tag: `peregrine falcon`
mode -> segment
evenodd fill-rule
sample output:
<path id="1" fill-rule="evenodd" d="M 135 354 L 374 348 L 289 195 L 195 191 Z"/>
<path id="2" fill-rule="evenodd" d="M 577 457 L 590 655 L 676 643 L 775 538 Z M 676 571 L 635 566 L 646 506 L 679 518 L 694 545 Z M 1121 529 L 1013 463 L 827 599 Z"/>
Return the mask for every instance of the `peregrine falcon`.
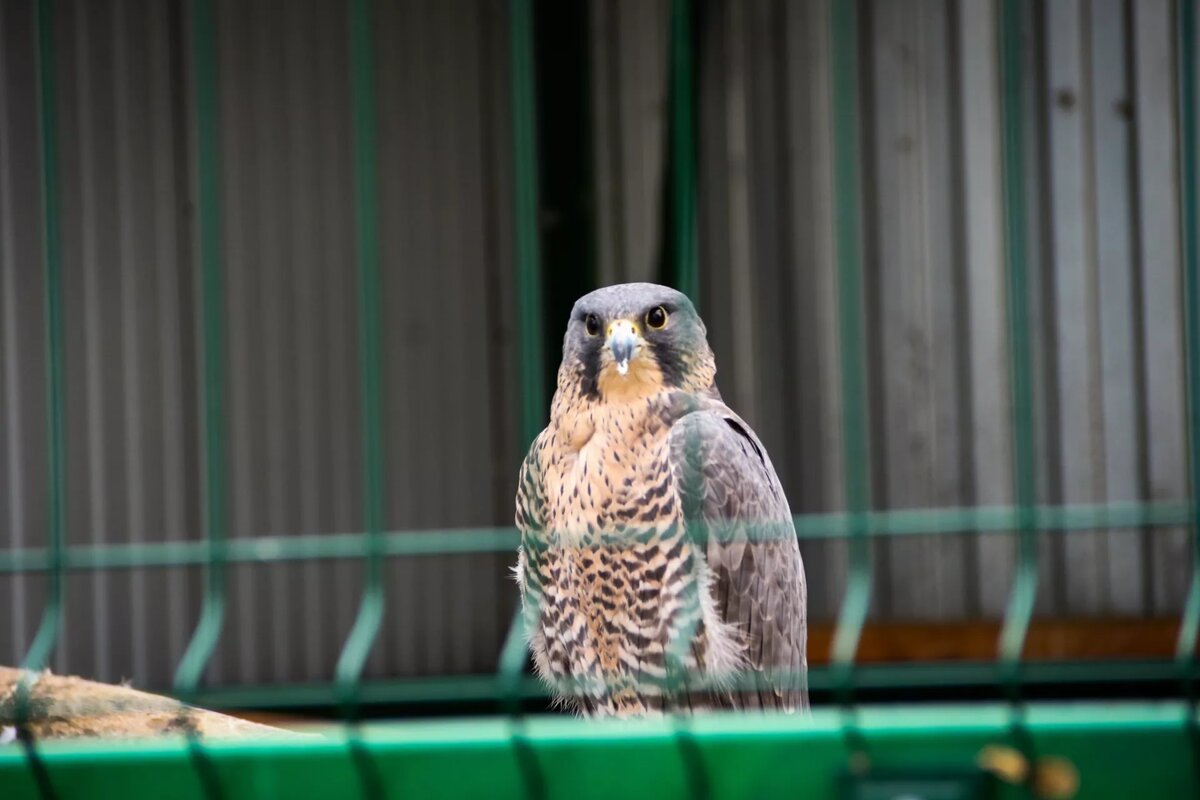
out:
<path id="1" fill-rule="evenodd" d="M 686 295 L 664 286 L 638 283 L 602 288 L 579 299 L 570 314 L 548 427 L 535 439 L 520 471 L 515 518 L 522 537 L 515 570 L 536 669 L 562 703 L 588 716 L 630 715 L 719 708 L 806 709 L 806 580 L 788 504 L 765 448 L 746 422 L 724 404 L 715 385 L 716 365 L 703 323 Z"/>

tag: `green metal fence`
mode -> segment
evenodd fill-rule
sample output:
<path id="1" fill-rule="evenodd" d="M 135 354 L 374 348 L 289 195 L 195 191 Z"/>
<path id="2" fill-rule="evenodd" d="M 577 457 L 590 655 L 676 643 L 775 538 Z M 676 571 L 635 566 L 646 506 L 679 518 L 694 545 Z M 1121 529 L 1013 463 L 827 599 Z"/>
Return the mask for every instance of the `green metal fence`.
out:
<path id="1" fill-rule="evenodd" d="M 846 538 L 851 566 L 828 669 L 812 670 L 811 686 L 832 690 L 837 706 L 816 709 L 811 718 L 726 716 L 627 723 L 521 718 L 519 699 L 543 692 L 525 673 L 527 653 L 517 612 L 495 675 L 399 681 L 359 680 L 388 606 L 383 560 L 431 554 L 512 551 L 518 542 L 514 529 L 386 532 L 383 525 L 384 471 L 380 366 L 380 293 L 372 1 L 350 2 L 350 32 L 365 529 L 362 533 L 227 540 L 220 187 L 214 14 L 212 0 L 193 0 L 191 18 L 203 363 L 205 540 L 67 547 L 62 306 L 53 0 L 37 0 L 49 420 L 50 520 L 48 548 L 0 551 L 0 574 L 39 573 L 49 576 L 46 609 L 23 665 L 30 672 L 19 688 L 16 728 L 28 718 L 30 677 L 44 667 L 60 633 L 67 572 L 200 565 L 207 571 L 202 613 L 176 674 L 175 694 L 198 704 L 273 706 L 338 705 L 347 723 L 321 742 L 203 742 L 41 744 L 22 735 L 20 747 L 0 748 L 0 784 L 6 796 L 328 797 L 333 796 L 729 796 L 972 797 L 1007 791 L 1052 794 L 1037 766 L 1054 756 L 1075 765 L 1083 797 L 1194 797 L 1200 790 L 1200 723 L 1197 716 L 1197 634 L 1200 627 L 1200 504 L 1037 506 L 1023 179 L 1025 173 L 1020 66 L 1023 3 L 998 2 L 1002 83 L 1004 221 L 1012 390 L 1015 506 L 898 511 L 872 511 L 867 445 L 860 226 L 856 3 L 834 0 L 831 19 L 835 205 L 846 499 L 845 512 L 796 518 L 801 539 Z M 1191 586 L 1181 615 L 1175 662 L 1028 664 L 1021 659 L 1038 589 L 1037 537 L 1108 528 L 1153 528 L 1184 525 L 1191 529 Z M 872 538 L 918 534 L 991 534 L 1018 532 L 1017 567 L 994 663 L 863 667 L 855 659 L 870 600 Z M 362 559 L 367 575 L 357 617 L 342 650 L 333 684 L 205 690 L 201 681 L 224 627 L 227 566 L 310 559 Z M 521 438 L 531 442 L 544 420 L 533 47 L 533 0 L 510 0 Z M 1200 470 L 1200 248 L 1197 237 L 1196 22 L 1194 0 L 1177 3 L 1180 151 L 1191 498 Z M 689 0 L 671 5 L 671 226 L 675 282 L 697 297 L 695 133 Z M 1155 703 L 1045 704 L 1024 699 L 1030 682 L 1117 683 L 1149 678 L 1178 680 L 1179 699 Z M 363 703 L 466 698 L 503 700 L 508 716 L 467 722 L 360 724 Z M 991 686 L 1003 692 L 1004 702 L 972 707 L 862 706 L 856 691 L 954 684 Z M 1001 744 L 1025 767 L 998 778 L 980 768 L 980 754 Z"/>

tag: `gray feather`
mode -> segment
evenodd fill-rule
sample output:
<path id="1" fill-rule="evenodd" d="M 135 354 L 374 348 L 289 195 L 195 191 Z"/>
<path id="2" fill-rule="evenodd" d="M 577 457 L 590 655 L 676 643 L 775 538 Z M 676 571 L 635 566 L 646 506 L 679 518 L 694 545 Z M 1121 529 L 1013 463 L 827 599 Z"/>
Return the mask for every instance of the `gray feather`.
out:
<path id="1" fill-rule="evenodd" d="M 707 557 L 714 578 L 713 593 L 717 611 L 725 621 L 735 624 L 745 637 L 750 669 L 764 673 L 769 689 L 734 694 L 735 707 L 807 708 L 806 663 L 806 582 L 791 515 L 783 490 L 766 451 L 749 426 L 717 399 L 680 398 L 682 412 L 671 427 L 672 466 L 684 477 L 680 482 L 681 494 L 698 493 L 680 498 L 684 508 L 697 512 L 708 535 Z M 702 464 L 702 478 L 687 478 L 688 469 Z M 696 524 L 689 518 L 689 530 Z"/>

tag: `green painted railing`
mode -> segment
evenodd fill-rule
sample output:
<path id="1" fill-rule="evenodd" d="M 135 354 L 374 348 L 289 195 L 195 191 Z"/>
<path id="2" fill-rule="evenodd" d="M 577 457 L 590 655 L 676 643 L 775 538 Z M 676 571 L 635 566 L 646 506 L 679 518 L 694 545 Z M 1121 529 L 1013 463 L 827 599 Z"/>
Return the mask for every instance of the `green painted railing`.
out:
<path id="1" fill-rule="evenodd" d="M 962 770 L 1004 734 L 1009 717 L 1004 708 L 971 706 L 876 707 L 862 708 L 859 727 L 880 774 L 873 794 L 850 793 L 839 773 L 846 761 L 839 715 L 831 709 L 816 709 L 811 718 L 721 715 L 694 720 L 693 733 L 697 756 L 710 766 L 708 792 L 719 798 L 834 797 L 1016 798 L 1029 796 L 1010 784 L 983 786 L 996 791 L 977 795 L 951 792 L 973 775 Z M 1109 800 L 1195 797 L 1197 786 L 1179 766 L 1189 760 L 1188 744 L 1180 735 L 1180 703 L 1102 707 L 1065 704 L 1030 708 L 1029 726 L 1036 749 L 1078 771 L 1081 798 Z M 689 778 L 669 722 L 661 720 L 633 722 L 592 721 L 547 717 L 529 721 L 526 739 L 546 779 L 545 796 L 583 800 L 688 798 Z M 512 748 L 511 728 L 503 718 L 391 724 L 364 729 L 364 743 L 393 797 L 528 798 L 528 787 Z M 336 730 L 328 738 L 311 741 L 214 742 L 209 748 L 229 798 L 309 800 L 354 796 L 355 769 Z M 162 797 L 167 786 L 173 799 L 188 800 L 203 797 L 178 741 L 155 741 L 137 746 L 64 744 L 48 748 L 56 783 L 66 796 Z M 6 797 L 25 798 L 37 795 L 17 756 L 0 751 L 0 775 L 5 778 Z M 903 771 L 894 765 L 921 764 L 924 769 Z"/>

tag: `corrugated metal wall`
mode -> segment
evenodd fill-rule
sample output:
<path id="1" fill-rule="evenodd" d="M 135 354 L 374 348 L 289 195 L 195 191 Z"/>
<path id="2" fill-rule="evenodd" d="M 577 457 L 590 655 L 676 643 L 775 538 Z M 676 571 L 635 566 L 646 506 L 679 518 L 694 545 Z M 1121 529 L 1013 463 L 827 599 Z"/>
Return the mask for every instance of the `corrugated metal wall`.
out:
<path id="1" fill-rule="evenodd" d="M 192 131 L 186 2 L 59 2 L 58 7 L 68 424 L 69 542 L 158 541 L 200 537 L 197 290 L 192 237 Z M 281 4 L 224 0 L 217 4 L 225 286 L 230 536 L 361 530 L 357 291 L 353 234 L 346 4 L 321 0 Z M 388 529 L 511 524 L 516 448 L 511 308 L 511 186 L 507 19 L 498 3 L 462 1 L 380 3 L 377 24 Z M 45 540 L 45 408 L 37 124 L 31 3 L 7 0 L 0 4 L 0 297 L 3 303 L 0 499 L 5 545 L 32 546 Z M 220 683 L 328 678 L 359 601 L 361 570 L 351 562 L 233 568 L 228 623 L 209 676 Z M 371 675 L 490 671 L 516 597 L 501 556 L 467 556 L 391 561 L 387 627 L 370 664 Z M 130 676 L 142 685 L 167 685 L 197 617 L 198 576 L 158 570 L 70 577 L 65 632 L 54 666 L 111 681 Z M 30 641 L 41 606 L 37 578 L 1 578 L 0 664 L 17 662 Z"/>
<path id="2" fill-rule="evenodd" d="M 1174 4 L 1168 0 L 1079 0 L 1028 4 L 1025 41 L 1028 196 L 1038 431 L 1039 498 L 1047 503 L 1185 499 L 1186 481 L 1175 111 Z M 859 3 L 861 158 L 873 497 L 880 509 L 1011 503 L 1010 407 L 1002 237 L 996 10 L 993 2 L 865 0 Z M 706 0 L 700 3 L 700 234 L 705 316 L 718 357 L 722 392 L 763 436 L 797 513 L 838 509 L 843 501 L 832 207 L 828 2 Z M 597 201 L 602 221 L 657 204 L 661 187 L 645 175 L 645 140 L 662 136 L 667 85 L 660 65 L 628 75 L 665 47 L 668 4 L 594 0 L 596 65 Z M 1177 614 L 1186 588 L 1185 540 L 1180 531 L 1116 532 L 1044 537 L 1041 613 L 1068 614 Z M 1013 542 L 1006 535 L 915 538 L 876 544 L 875 614 L 881 618 L 932 619 L 1001 614 L 1012 576 Z M 840 602 L 846 555 L 839 543 L 805 543 L 814 618 L 830 620 Z M 654 275 L 658 251 L 639 233 L 611 234 L 604 279 Z"/>
<path id="3" fill-rule="evenodd" d="M 1041 498 L 1047 501 L 1183 500 L 1186 485 L 1171 0 L 1031 3 L 1026 41 L 1029 212 Z M 192 236 L 193 152 L 186 2 L 62 0 L 57 24 L 67 351 L 70 542 L 194 539 L 200 534 L 196 286 Z M 1009 503 L 1011 470 L 994 8 L 984 1 L 860 2 L 862 178 L 873 499 L 882 508 Z M 359 403 L 345 3 L 218 2 L 231 536 L 350 531 L 361 526 Z M 517 452 L 511 285 L 511 155 L 506 4 L 486 0 L 380 2 L 377 23 L 388 528 L 510 524 Z M 837 510 L 843 501 L 831 176 L 828 2 L 698 1 L 702 300 L 728 401 L 753 423 L 770 449 L 796 512 Z M 29 0 L 0 0 L 0 520 L 5 546 L 37 546 L 46 530 L 44 346 L 34 51 Z M 598 283 L 651 278 L 658 267 L 666 117 L 667 0 L 589 0 Z M 227 629 L 209 677 L 221 683 L 326 679 L 359 600 L 360 570 L 351 562 L 235 568 Z M 498 556 L 391 561 L 387 625 L 371 675 L 490 671 L 515 598 Z M 58 669 L 159 687 L 167 683 L 197 616 L 198 575 L 181 569 L 72 576 Z M 1057 614 L 1175 614 L 1183 598 L 1185 540 L 1179 531 L 1045 537 L 1040 610 Z M 1011 578 L 1012 540 L 999 535 L 878 543 L 876 616 L 933 619 L 1000 614 Z M 41 579 L 0 577 L 0 662 L 19 661 L 41 610 Z M 841 596 L 846 556 L 840 543 L 805 542 L 814 620 L 831 620 Z"/>

